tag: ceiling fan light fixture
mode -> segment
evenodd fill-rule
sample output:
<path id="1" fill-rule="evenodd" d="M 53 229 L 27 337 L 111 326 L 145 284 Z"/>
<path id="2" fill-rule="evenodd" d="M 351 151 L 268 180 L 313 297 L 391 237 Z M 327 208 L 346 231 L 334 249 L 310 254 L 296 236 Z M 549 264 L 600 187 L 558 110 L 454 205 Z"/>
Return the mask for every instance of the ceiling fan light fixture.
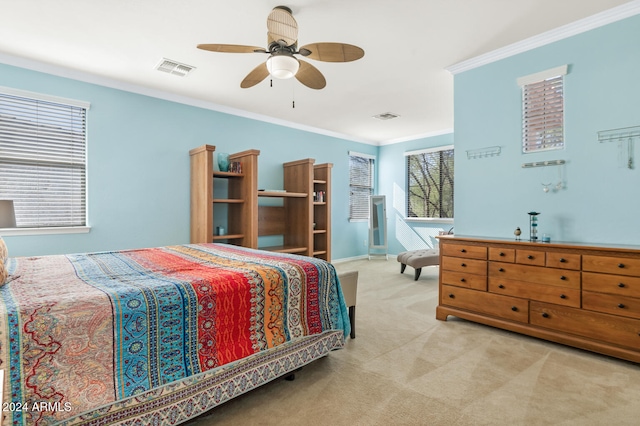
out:
<path id="1" fill-rule="evenodd" d="M 288 79 L 294 77 L 298 71 L 300 65 L 297 59 L 290 55 L 274 54 L 268 58 L 266 64 L 270 75 L 275 78 L 282 79 Z"/>

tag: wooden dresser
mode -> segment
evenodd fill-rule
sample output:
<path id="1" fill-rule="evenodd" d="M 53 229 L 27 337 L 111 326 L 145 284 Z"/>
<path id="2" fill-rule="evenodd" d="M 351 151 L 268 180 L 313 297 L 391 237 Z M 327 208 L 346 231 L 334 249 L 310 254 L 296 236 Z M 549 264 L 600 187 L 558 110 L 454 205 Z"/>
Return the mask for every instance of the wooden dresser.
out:
<path id="1" fill-rule="evenodd" d="M 454 236 L 440 236 L 440 291 L 436 319 L 446 320 L 448 315 L 636 362 L 640 362 L 640 246 L 622 246 L 563 243 L 548 243 Z"/>

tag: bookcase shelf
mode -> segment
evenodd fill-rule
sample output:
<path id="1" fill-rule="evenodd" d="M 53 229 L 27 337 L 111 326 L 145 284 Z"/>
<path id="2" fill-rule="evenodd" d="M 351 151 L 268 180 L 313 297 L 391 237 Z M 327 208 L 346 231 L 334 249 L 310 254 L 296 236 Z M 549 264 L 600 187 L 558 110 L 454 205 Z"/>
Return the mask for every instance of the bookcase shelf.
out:
<path id="1" fill-rule="evenodd" d="M 258 191 L 258 197 L 263 197 L 286 198 L 304 198 L 309 197 L 307 193 L 292 192 L 268 191 Z"/>

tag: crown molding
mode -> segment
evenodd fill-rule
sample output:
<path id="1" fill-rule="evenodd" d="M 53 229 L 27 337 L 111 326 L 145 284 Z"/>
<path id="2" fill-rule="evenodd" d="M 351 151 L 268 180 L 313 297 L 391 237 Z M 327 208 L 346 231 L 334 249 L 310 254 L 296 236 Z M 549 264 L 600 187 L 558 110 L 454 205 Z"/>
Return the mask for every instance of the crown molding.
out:
<path id="1" fill-rule="evenodd" d="M 577 21 L 540 34 L 475 57 L 455 64 L 445 69 L 454 75 L 485 65 L 558 41 L 631 17 L 640 14 L 640 0 L 635 0 Z"/>
<path id="2" fill-rule="evenodd" d="M 440 130 L 406 137 L 391 139 L 384 141 L 380 142 L 376 145 L 381 146 L 396 144 L 406 142 L 433 137 L 447 134 L 451 134 L 454 132 L 454 128 L 449 128 Z"/>
<path id="3" fill-rule="evenodd" d="M 239 109 L 175 94 L 168 92 L 112 79 L 84 72 L 21 57 L 0 53 L 0 64 L 4 64 L 83 82 L 164 100 L 254 120 L 289 128 L 354 142 L 377 146 L 378 142 L 311 126 L 301 124 Z"/>

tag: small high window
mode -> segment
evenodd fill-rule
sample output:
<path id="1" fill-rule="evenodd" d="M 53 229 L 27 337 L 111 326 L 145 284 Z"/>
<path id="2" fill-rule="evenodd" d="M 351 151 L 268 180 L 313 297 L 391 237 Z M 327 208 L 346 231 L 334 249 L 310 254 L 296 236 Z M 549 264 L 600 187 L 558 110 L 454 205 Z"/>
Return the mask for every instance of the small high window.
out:
<path id="1" fill-rule="evenodd" d="M 564 76 L 567 72 L 567 65 L 519 78 L 518 83 L 522 88 L 522 148 L 524 153 L 538 152 L 540 151 L 560 149 L 564 148 Z"/>

